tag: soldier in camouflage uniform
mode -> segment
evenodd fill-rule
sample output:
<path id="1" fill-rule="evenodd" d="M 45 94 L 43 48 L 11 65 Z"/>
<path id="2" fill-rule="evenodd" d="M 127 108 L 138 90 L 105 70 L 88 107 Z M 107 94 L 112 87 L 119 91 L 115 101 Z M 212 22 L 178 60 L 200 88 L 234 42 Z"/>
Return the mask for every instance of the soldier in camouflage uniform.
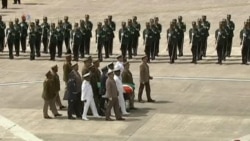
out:
<path id="1" fill-rule="evenodd" d="M 4 48 L 5 38 L 5 34 L 6 24 L 2 21 L 2 17 L 0 14 L 0 51 L 3 52 Z"/>
<path id="2" fill-rule="evenodd" d="M 21 30 L 20 28 L 21 32 L 21 37 L 20 35 L 21 39 L 20 37 L 21 44 L 22 52 L 26 52 L 26 41 L 28 34 L 28 26 L 29 26 L 27 22 L 26 23 L 26 18 L 27 17 L 23 16 L 21 17 L 22 21 L 20 24 Z"/>
<path id="3" fill-rule="evenodd" d="M 7 37 L 6 35 L 7 41 L 9 52 L 9 59 L 13 59 L 14 58 L 13 53 L 13 46 L 15 41 L 16 33 L 17 33 L 14 28 L 13 22 L 11 20 L 9 23 L 9 28 L 7 28 L 6 33 Z"/>
<path id="4" fill-rule="evenodd" d="M 231 56 L 232 45 L 234 34 L 235 25 L 233 21 L 231 19 L 231 15 L 227 15 L 227 19 L 226 23 L 229 30 L 229 33 L 227 47 L 227 52 L 226 56 L 229 57 Z"/>
<path id="5" fill-rule="evenodd" d="M 133 56 L 132 55 L 132 51 L 131 44 L 129 43 L 131 39 L 130 34 L 131 36 L 131 31 L 130 33 L 129 28 L 126 27 L 126 22 L 122 22 L 121 29 L 119 31 L 119 40 L 121 44 L 121 45 L 120 49 L 123 57 L 126 57 L 127 51 L 129 52 L 129 57 Z M 129 46 L 130 44 L 130 48 Z"/>
<path id="6" fill-rule="evenodd" d="M 86 50 L 85 50 L 85 46 L 87 42 L 90 42 L 85 40 L 90 40 L 88 36 L 87 38 L 87 34 L 90 34 L 86 32 L 88 32 L 85 26 L 85 24 L 84 20 L 80 20 L 80 31 L 82 35 L 80 36 L 82 36 L 80 48 L 80 52 L 81 58 L 84 58 L 85 56 L 85 51 L 88 51 Z"/>
<path id="7" fill-rule="evenodd" d="M 182 20 L 182 16 L 179 16 L 178 19 L 177 27 L 178 26 L 180 30 L 180 37 L 178 39 L 178 44 L 179 56 L 183 56 L 183 50 L 184 38 L 184 34 L 186 31 L 186 25 Z"/>
<path id="8" fill-rule="evenodd" d="M 78 23 L 75 23 L 74 28 L 71 32 L 71 38 L 73 49 L 73 53 L 74 57 L 73 61 L 78 61 L 79 57 L 79 51 L 82 39 L 82 34 L 79 27 Z"/>
<path id="9" fill-rule="evenodd" d="M 35 52 L 36 42 L 36 38 L 37 34 L 35 30 L 35 25 L 32 21 L 32 23 L 30 23 L 30 30 L 28 38 L 29 36 L 29 43 L 31 52 L 30 53 L 30 60 L 34 60 L 35 58 Z"/>
<path id="10" fill-rule="evenodd" d="M 43 48 L 43 53 L 48 53 L 48 48 L 49 38 L 50 30 L 50 26 L 47 21 L 47 17 L 43 17 L 43 23 L 41 24 L 42 30 L 42 39 L 44 50 Z"/>
<path id="11" fill-rule="evenodd" d="M 58 25 L 56 29 L 57 31 L 57 38 L 58 42 L 57 42 L 58 56 L 60 59 L 62 56 L 62 51 L 64 36 L 64 32 L 62 20 L 59 20 L 58 23 Z"/>
<path id="12" fill-rule="evenodd" d="M 89 15 L 85 15 L 85 25 L 86 31 L 85 46 L 85 53 L 89 55 L 90 53 L 90 40 L 92 37 L 92 31 L 93 25 L 91 21 L 89 21 Z"/>
<path id="13" fill-rule="evenodd" d="M 102 49 L 104 45 L 104 41 L 106 36 L 105 33 L 102 28 L 102 24 L 100 21 L 97 26 L 97 28 L 95 32 L 96 41 L 98 53 L 98 57 L 99 61 L 103 61 L 102 53 Z"/>
<path id="14" fill-rule="evenodd" d="M 65 53 L 70 54 L 71 54 L 70 43 L 70 33 L 72 29 L 72 25 L 71 24 L 68 20 L 68 16 L 65 16 L 64 19 L 63 27 L 64 31 L 64 39 L 67 52 Z"/>
<path id="15" fill-rule="evenodd" d="M 137 22 L 137 18 L 135 15 L 133 18 L 132 24 L 133 26 L 136 30 L 133 40 L 133 48 L 132 52 L 133 50 L 133 55 L 136 56 L 137 54 L 138 46 L 139 42 L 140 32 L 141 27 L 140 23 Z"/>
<path id="16" fill-rule="evenodd" d="M 49 44 L 50 58 L 50 60 L 55 60 L 56 51 L 56 47 L 58 42 L 57 38 L 59 37 L 57 37 L 58 35 L 55 25 L 55 23 L 51 23 L 50 39 L 49 42 L 50 40 Z"/>
<path id="17" fill-rule="evenodd" d="M 20 40 L 21 28 L 19 24 L 19 19 L 17 18 L 16 17 L 14 27 L 16 34 L 15 32 L 15 36 L 14 41 L 15 39 L 14 44 L 15 48 L 16 56 L 19 56 L 20 46 Z"/>
<path id="18" fill-rule="evenodd" d="M 110 35 L 112 35 L 109 39 L 109 55 L 112 55 L 113 53 L 113 40 L 115 36 L 114 37 L 114 33 L 116 29 L 116 25 L 114 21 L 112 21 L 112 15 L 109 15 L 108 18 L 108 24 L 109 26 L 112 30 L 112 34 Z"/>
<path id="19" fill-rule="evenodd" d="M 42 29 L 40 25 L 39 24 L 39 19 L 36 19 L 35 22 L 35 27 L 36 37 L 35 46 L 37 57 L 40 57 L 41 55 L 40 51 L 41 47 L 41 41 L 42 33 Z"/>

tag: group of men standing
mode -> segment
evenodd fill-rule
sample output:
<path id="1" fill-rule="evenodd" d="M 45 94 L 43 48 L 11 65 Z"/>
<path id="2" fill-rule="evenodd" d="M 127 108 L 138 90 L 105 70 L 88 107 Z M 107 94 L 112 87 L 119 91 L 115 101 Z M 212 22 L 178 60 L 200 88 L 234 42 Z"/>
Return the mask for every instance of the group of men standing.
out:
<path id="1" fill-rule="evenodd" d="M 87 115 L 91 114 L 95 117 L 100 118 L 100 116 L 106 116 L 106 120 L 111 121 L 110 114 L 111 110 L 113 107 L 117 120 L 124 120 L 121 115 L 129 115 L 128 110 L 135 110 L 134 104 L 134 100 L 135 94 L 134 95 L 135 84 L 133 80 L 133 76 L 129 68 L 130 65 L 129 62 L 125 62 L 122 55 L 117 56 L 117 63 L 111 63 L 99 70 L 100 62 L 99 60 L 92 60 L 91 56 L 85 58 L 84 63 L 81 74 L 79 72 L 79 67 L 77 63 L 72 65 L 71 61 L 72 59 L 71 55 L 67 55 L 66 60 L 63 66 L 63 80 L 65 83 L 65 91 L 63 99 L 68 101 L 68 118 L 71 119 L 80 118 L 84 120 L 88 120 Z M 66 107 L 61 104 L 59 93 L 60 89 L 60 80 L 57 72 L 59 68 L 55 65 L 46 75 L 46 79 L 44 83 L 43 95 L 42 96 L 44 100 L 44 118 L 48 119 L 52 118 L 48 114 L 48 105 L 55 117 L 62 115 L 58 113 L 55 105 L 57 104 L 62 110 Z M 146 90 L 148 102 L 154 102 L 150 95 L 150 87 L 149 80 L 153 78 L 149 74 L 149 68 L 147 64 L 147 55 L 142 58 L 142 64 L 140 67 L 141 79 L 140 88 L 138 96 L 139 102 L 143 102 L 142 97 L 144 86 L 146 86 Z M 128 93 L 125 92 L 123 86 L 124 84 L 128 85 L 132 90 Z M 129 105 L 126 107 L 125 100 L 129 100 Z M 89 112 L 89 106 L 92 109 Z M 72 116 L 76 114 L 76 117 Z"/>

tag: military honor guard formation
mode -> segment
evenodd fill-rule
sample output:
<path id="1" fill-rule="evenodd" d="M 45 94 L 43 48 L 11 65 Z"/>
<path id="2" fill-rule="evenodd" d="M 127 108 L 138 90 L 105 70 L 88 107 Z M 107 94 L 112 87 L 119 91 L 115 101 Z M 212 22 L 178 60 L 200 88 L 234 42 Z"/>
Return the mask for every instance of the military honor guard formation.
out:
<path id="1" fill-rule="evenodd" d="M 0 51 L 4 52 L 4 47 L 8 46 L 9 54 L 9 59 L 14 59 L 14 51 L 17 58 L 20 54 L 20 52 L 25 53 L 28 45 L 30 48 L 30 60 L 34 60 L 36 57 L 41 57 L 41 52 L 45 54 L 50 53 L 50 60 L 54 60 L 58 57 L 62 57 L 63 51 L 63 46 L 65 46 L 65 54 L 73 54 L 73 60 L 77 61 L 81 58 L 85 58 L 86 55 L 90 55 L 90 49 L 96 50 L 98 53 L 98 60 L 102 62 L 104 58 L 109 58 L 113 53 L 113 43 L 115 36 L 116 24 L 112 19 L 111 15 L 104 19 L 104 22 L 97 22 L 97 29 L 93 32 L 93 24 L 90 20 L 90 16 L 85 14 L 85 20 L 80 20 L 80 22 L 73 25 L 69 22 L 68 16 L 64 16 L 64 21 L 58 19 L 58 24 L 53 23 L 49 24 L 47 17 L 43 17 L 43 21 L 40 25 L 39 19 L 37 19 L 33 22 L 27 23 L 25 15 L 21 17 L 21 23 L 17 17 L 14 22 L 10 21 L 8 28 L 7 28 L 0 15 Z M 118 37 L 120 44 L 119 48 L 123 57 L 129 59 L 131 59 L 138 54 L 138 43 L 141 32 L 141 24 L 137 22 L 137 18 L 135 15 L 133 18 L 121 23 L 121 27 L 118 31 Z M 192 27 L 188 32 L 190 41 L 192 56 L 191 63 L 195 63 L 207 56 L 207 41 L 209 36 L 210 24 L 205 15 L 192 22 Z M 227 59 L 225 58 L 231 56 L 232 45 L 234 34 L 235 24 L 231 19 L 231 15 L 227 15 L 227 17 L 219 22 L 218 28 L 215 32 L 215 47 L 217 51 L 218 64 L 220 64 Z M 170 27 L 168 28 L 166 37 L 167 39 L 166 49 L 168 53 L 171 65 L 177 58 L 183 56 L 184 40 L 186 30 L 186 25 L 183 21 L 181 15 L 177 19 L 173 19 L 170 23 Z M 159 22 L 159 18 L 155 17 L 146 22 L 145 28 L 142 32 L 143 43 L 144 47 L 144 54 L 146 54 L 149 62 L 156 59 L 159 54 L 162 26 Z M 250 20 L 248 19 L 244 24 L 244 26 L 240 33 L 241 44 L 242 46 L 242 64 L 246 64 L 250 59 L 249 55 L 250 25 Z M 95 47 L 91 46 L 92 31 L 95 35 Z M 41 49 L 41 44 L 43 45 L 43 49 Z"/>
<path id="2" fill-rule="evenodd" d="M 90 120 L 86 117 L 89 115 L 92 115 L 96 118 L 102 118 L 103 115 L 108 122 L 114 120 L 110 118 L 111 114 L 111 110 L 113 108 L 116 120 L 126 120 L 122 117 L 130 115 L 129 111 L 138 109 L 134 107 L 135 91 L 134 93 L 135 85 L 133 80 L 133 76 L 130 70 L 130 63 L 124 60 L 122 55 L 117 56 L 117 63 L 111 63 L 99 70 L 100 64 L 100 60 L 93 60 L 91 56 L 84 59 L 84 65 L 81 74 L 78 72 L 79 68 L 78 64 L 71 64 L 72 56 L 67 54 L 65 62 L 63 66 L 63 80 L 65 83 L 65 92 L 62 100 L 68 100 L 68 107 L 62 105 L 61 99 L 59 93 L 60 89 L 60 79 L 58 73 L 58 66 L 56 65 L 52 66 L 50 70 L 46 73 L 46 79 L 44 80 L 42 97 L 44 100 L 43 115 L 45 119 L 51 119 L 52 117 L 48 115 L 48 106 L 55 117 L 59 117 L 63 115 L 57 111 L 57 105 L 59 110 L 63 110 L 67 108 L 67 113 L 68 119 L 75 119 L 77 118 L 85 120 Z M 139 68 L 140 70 L 140 83 L 138 95 L 138 102 L 142 103 L 146 102 L 142 98 L 143 91 L 146 86 L 146 92 L 147 102 L 156 102 L 151 97 L 150 80 L 154 78 L 150 76 L 149 67 L 147 63 L 148 59 L 146 55 L 141 58 L 142 62 Z"/>

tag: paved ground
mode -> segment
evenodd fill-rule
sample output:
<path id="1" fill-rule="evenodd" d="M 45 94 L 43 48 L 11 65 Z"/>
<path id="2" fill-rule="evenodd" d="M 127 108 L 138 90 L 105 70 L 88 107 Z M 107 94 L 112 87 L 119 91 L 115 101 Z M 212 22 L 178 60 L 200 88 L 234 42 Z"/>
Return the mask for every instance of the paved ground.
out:
<path id="1" fill-rule="evenodd" d="M 19 17 L 23 14 L 29 14 L 32 21 L 37 17 L 41 19 L 46 14 L 49 18 L 50 22 L 55 22 L 60 19 L 65 15 L 69 15 L 71 22 L 78 21 L 87 13 L 90 15 L 94 25 L 108 15 L 112 13 L 119 29 L 120 22 L 136 15 L 143 28 L 145 21 L 154 16 L 158 16 L 163 26 L 160 55 L 157 60 L 150 64 L 151 73 L 155 78 L 151 81 L 152 93 L 153 98 L 158 102 L 153 104 L 147 103 L 143 104 L 135 103 L 139 110 L 132 112 L 125 122 L 107 122 L 102 119 L 92 119 L 87 122 L 79 120 L 73 121 L 66 120 L 66 111 L 59 111 L 65 116 L 59 119 L 47 120 L 42 119 L 42 106 L 43 102 L 41 98 L 42 86 L 42 82 L 44 79 L 44 74 L 53 64 L 58 64 L 59 68 L 59 73 L 62 79 L 62 69 L 63 59 L 58 59 L 55 62 L 47 61 L 48 56 L 44 55 L 36 61 L 28 61 L 28 52 L 13 60 L 8 60 L 7 52 L 0 53 L 0 93 L 1 97 L 0 102 L 0 140 L 11 141 L 28 140 L 20 137 L 19 126 L 43 140 L 48 141 L 65 141 L 69 140 L 90 141 L 108 141 L 112 140 L 137 141 L 152 141 L 156 140 L 169 141 L 229 141 L 240 138 L 249 141 L 250 128 L 250 119 L 249 90 L 248 86 L 250 83 L 249 66 L 240 65 L 241 61 L 239 41 L 238 36 L 244 20 L 248 18 L 249 0 L 243 0 L 239 1 L 231 0 L 205 0 L 201 1 L 195 0 L 177 0 L 173 1 L 169 0 L 128 0 L 125 2 L 121 0 L 87 0 L 83 1 L 79 0 L 56 0 L 52 1 L 46 0 L 41 1 L 33 0 L 23 0 L 23 5 L 10 5 L 8 10 L 0 10 L 0 14 L 4 16 L 4 20 L 10 20 Z M 166 47 L 165 32 L 171 20 L 182 14 L 189 30 L 191 21 L 195 20 L 203 14 L 207 15 L 211 25 L 208 53 L 208 57 L 196 65 L 190 64 L 191 58 L 187 35 L 185 39 L 185 56 L 179 59 L 176 64 L 169 65 L 165 49 Z M 233 56 L 220 66 L 215 64 L 216 60 L 216 53 L 214 47 L 214 32 L 218 25 L 218 21 L 225 17 L 228 13 L 232 14 L 232 18 L 236 24 L 236 28 L 233 49 Z M 131 69 L 134 75 L 136 83 L 138 87 L 138 67 L 143 50 L 142 45 L 142 41 L 140 41 L 140 55 L 130 61 L 132 62 Z M 94 58 L 96 57 L 94 40 L 92 40 L 92 47 L 91 51 Z M 118 41 L 115 37 L 115 53 L 119 54 L 118 45 Z M 100 66 L 106 65 L 109 61 L 114 61 L 115 55 L 108 60 L 105 60 Z M 4 122 L 7 119 L 15 123 Z M 83 67 L 81 61 L 79 66 Z M 35 140 L 35 137 L 29 140 Z M 63 90 L 59 93 L 63 94 Z"/>

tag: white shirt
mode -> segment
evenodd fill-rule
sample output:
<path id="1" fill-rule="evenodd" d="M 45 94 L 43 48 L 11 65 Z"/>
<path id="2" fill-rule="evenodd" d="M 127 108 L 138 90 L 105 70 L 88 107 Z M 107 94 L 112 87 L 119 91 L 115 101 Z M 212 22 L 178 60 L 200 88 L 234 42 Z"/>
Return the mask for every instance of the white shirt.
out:
<path id="1" fill-rule="evenodd" d="M 117 61 L 114 67 L 114 68 L 119 67 L 121 72 L 121 75 L 124 70 L 123 62 Z"/>
<path id="2" fill-rule="evenodd" d="M 82 90 L 81 101 L 83 101 L 94 97 L 93 96 L 92 86 L 91 86 L 89 81 L 84 80 L 82 83 Z"/>
<path id="3" fill-rule="evenodd" d="M 120 77 L 119 77 L 116 75 L 114 75 L 114 79 L 116 83 L 117 89 L 119 93 L 119 96 L 123 96 L 123 85 L 121 80 Z"/>

